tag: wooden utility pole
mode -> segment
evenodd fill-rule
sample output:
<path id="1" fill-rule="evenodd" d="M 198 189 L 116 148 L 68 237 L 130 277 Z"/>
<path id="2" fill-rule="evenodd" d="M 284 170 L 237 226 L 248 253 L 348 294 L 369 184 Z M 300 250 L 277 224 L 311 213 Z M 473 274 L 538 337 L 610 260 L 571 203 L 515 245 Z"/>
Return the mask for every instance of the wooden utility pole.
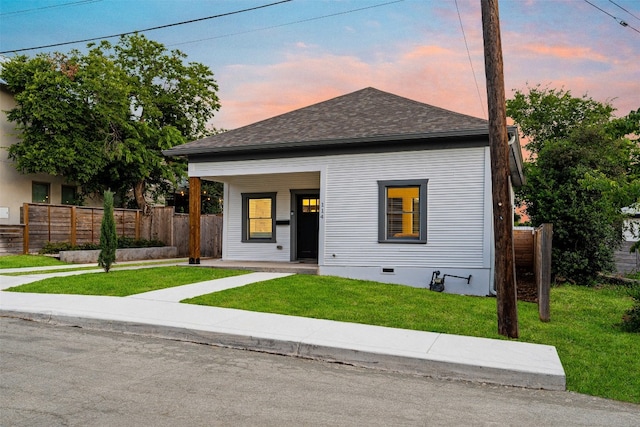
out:
<path id="1" fill-rule="evenodd" d="M 499 19 L 498 0 L 481 0 L 485 64 L 489 120 L 489 134 L 492 180 L 495 249 L 495 278 L 497 297 L 498 332 L 502 335 L 513 338 L 518 338 L 517 299 L 515 273 L 513 235 L 513 207 L 511 203 L 509 161 L 509 150 L 506 117 L 506 99 L 504 85 L 503 66 Z"/>

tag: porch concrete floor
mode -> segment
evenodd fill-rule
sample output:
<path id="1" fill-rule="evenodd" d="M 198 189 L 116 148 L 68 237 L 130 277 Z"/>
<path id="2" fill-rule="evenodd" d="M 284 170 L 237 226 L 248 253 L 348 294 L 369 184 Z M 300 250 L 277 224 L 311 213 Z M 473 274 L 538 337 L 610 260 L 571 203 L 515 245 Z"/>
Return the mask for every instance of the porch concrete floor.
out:
<path id="1" fill-rule="evenodd" d="M 310 274 L 314 275 L 318 274 L 318 267 L 317 263 L 303 262 L 278 262 L 256 261 L 230 261 L 219 259 L 201 259 L 199 266 L 204 267 L 222 268 L 257 271 L 264 272 L 276 272 L 300 274 Z"/>

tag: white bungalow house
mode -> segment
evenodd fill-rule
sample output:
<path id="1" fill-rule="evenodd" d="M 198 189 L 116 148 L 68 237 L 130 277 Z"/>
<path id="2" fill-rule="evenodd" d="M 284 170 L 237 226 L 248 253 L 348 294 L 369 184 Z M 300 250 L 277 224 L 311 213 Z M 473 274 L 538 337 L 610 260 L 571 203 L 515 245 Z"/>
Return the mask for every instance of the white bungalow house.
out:
<path id="1" fill-rule="evenodd" d="M 240 128 L 165 150 L 164 155 L 188 157 L 190 182 L 199 187 L 200 180 L 222 181 L 224 186 L 223 260 L 291 262 L 317 262 L 319 275 L 331 275 L 429 288 L 433 277 L 445 278 L 445 291 L 454 293 L 482 295 L 492 294 L 494 267 L 490 157 L 487 121 L 446 110 L 371 88 L 367 88 Z M 517 186 L 523 184 L 522 157 L 516 128 L 509 128 L 511 165 L 510 182 Z M 192 245 L 191 262 L 199 262 L 198 245 Z M 200 233 L 195 214 L 192 218 L 191 235 Z"/>

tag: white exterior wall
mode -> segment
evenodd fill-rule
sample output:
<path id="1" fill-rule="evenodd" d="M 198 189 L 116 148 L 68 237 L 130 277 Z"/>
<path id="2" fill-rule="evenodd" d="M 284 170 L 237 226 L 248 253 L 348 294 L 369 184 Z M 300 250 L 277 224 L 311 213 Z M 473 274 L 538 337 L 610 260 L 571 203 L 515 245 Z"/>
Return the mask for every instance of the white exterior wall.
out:
<path id="1" fill-rule="evenodd" d="M 225 182 L 223 260 L 244 260 L 289 261 L 291 256 L 289 226 L 276 226 L 277 243 L 241 243 L 241 192 L 277 192 L 277 220 L 289 219 L 290 189 L 320 189 L 321 208 L 318 265 L 321 274 L 373 280 L 427 288 L 433 271 L 462 276 L 473 275 L 469 285 L 465 280 L 447 277 L 445 284 L 446 292 L 480 295 L 489 295 L 493 274 L 490 164 L 488 147 L 389 153 L 380 153 L 212 163 L 189 163 L 189 175 Z M 378 243 L 378 180 L 427 179 L 427 244 L 399 243 Z M 393 269 L 393 273 L 382 272 L 383 267 Z"/>
<path id="2" fill-rule="evenodd" d="M 242 243 L 242 193 L 276 192 L 276 220 L 290 220 L 290 189 L 320 189 L 319 173 L 314 173 L 302 173 L 240 176 L 232 177 L 225 183 L 225 192 L 223 221 L 224 221 L 223 235 L 225 239 L 223 243 L 223 259 L 230 260 L 264 260 L 286 262 L 291 260 L 290 226 L 276 225 L 276 243 Z"/>
<path id="3" fill-rule="evenodd" d="M 32 203 L 32 182 L 46 183 L 50 184 L 50 204 L 61 204 L 62 185 L 67 184 L 64 178 L 45 174 L 22 174 L 15 168 L 14 162 L 8 159 L 8 147 L 18 142 L 15 125 L 7 120 L 6 111 L 15 107 L 13 96 L 0 86 L 0 225 L 20 225 L 20 208 L 26 203 Z M 87 199 L 88 205 L 102 206 L 100 202 L 93 202 Z"/>
<path id="4" fill-rule="evenodd" d="M 623 227 L 623 240 L 630 242 L 634 242 L 640 240 L 640 218 L 630 218 L 624 220 Z"/>

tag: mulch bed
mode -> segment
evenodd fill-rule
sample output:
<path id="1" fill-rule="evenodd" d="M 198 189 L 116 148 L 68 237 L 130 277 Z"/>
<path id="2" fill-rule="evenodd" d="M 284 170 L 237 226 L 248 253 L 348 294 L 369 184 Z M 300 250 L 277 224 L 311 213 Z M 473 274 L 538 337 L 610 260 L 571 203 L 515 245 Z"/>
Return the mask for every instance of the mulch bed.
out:
<path id="1" fill-rule="evenodd" d="M 538 301 L 537 287 L 535 281 L 535 276 L 533 272 L 522 269 L 516 269 L 516 278 L 517 300 L 523 301 L 537 303 Z"/>

